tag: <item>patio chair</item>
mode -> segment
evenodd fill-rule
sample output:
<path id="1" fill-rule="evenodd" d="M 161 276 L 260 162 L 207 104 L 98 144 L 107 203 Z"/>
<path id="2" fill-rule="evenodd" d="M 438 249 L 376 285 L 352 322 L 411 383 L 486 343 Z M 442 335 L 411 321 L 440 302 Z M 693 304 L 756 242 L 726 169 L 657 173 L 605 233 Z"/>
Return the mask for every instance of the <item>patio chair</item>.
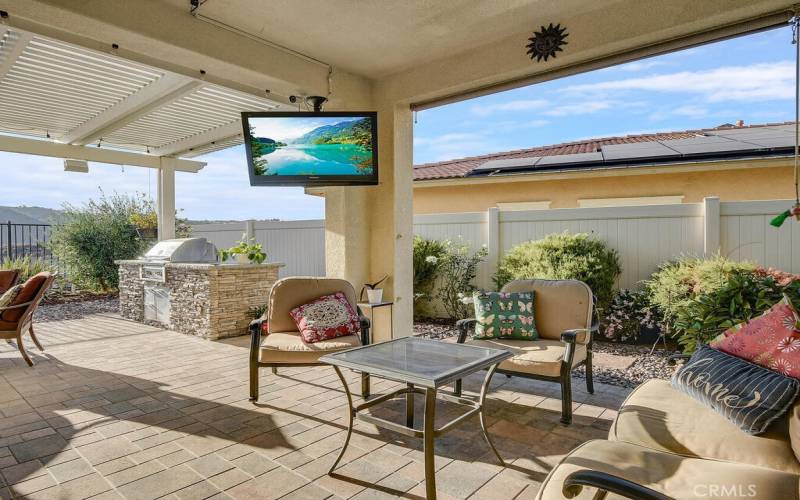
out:
<path id="1" fill-rule="evenodd" d="M 40 351 L 45 351 L 35 334 L 33 326 L 33 316 L 44 295 L 56 277 L 50 272 L 41 272 L 28 279 L 23 285 L 18 295 L 9 306 L 0 308 L 0 338 L 10 341 L 14 340 L 23 358 L 29 366 L 34 366 L 32 361 L 25 350 L 22 338 L 26 330 L 36 346 Z"/>
<path id="2" fill-rule="evenodd" d="M 7 270 L 0 270 L 0 294 L 4 293 L 12 287 L 17 284 L 19 277 L 20 271 L 17 269 L 9 269 Z"/>
<path id="3" fill-rule="evenodd" d="M 562 403 L 562 415 L 560 421 L 568 426 L 571 422 L 572 413 L 571 372 L 581 365 L 586 365 L 586 386 L 589 393 L 594 393 L 592 377 L 592 336 L 598 325 L 593 325 L 593 295 L 587 284 L 576 280 L 534 280 L 514 280 L 502 288 L 502 292 L 534 292 L 534 319 L 539 336 L 539 340 L 514 340 L 510 339 L 468 340 L 468 332 L 475 327 L 476 319 L 458 320 L 459 337 L 457 342 L 509 350 L 515 356 L 502 362 L 496 372 L 508 375 L 559 383 L 561 387 Z M 461 395 L 461 381 L 457 381 L 455 391 L 457 395 Z"/>
<path id="4" fill-rule="evenodd" d="M 259 396 L 259 368 L 270 367 L 275 375 L 280 367 L 320 366 L 319 359 L 323 355 L 368 344 L 369 338 L 370 321 L 357 308 L 355 291 L 351 283 L 342 279 L 328 278 L 288 277 L 277 281 L 273 286 L 270 293 L 267 312 L 259 319 L 252 322 L 250 326 L 251 339 L 250 360 L 250 401 L 257 401 Z M 322 296 L 336 293 L 343 292 L 354 310 L 358 310 L 360 321 L 360 335 L 348 335 L 310 344 L 304 343 L 289 312 L 296 307 L 310 302 Z M 362 374 L 362 394 L 365 399 L 369 396 L 369 375 Z"/>

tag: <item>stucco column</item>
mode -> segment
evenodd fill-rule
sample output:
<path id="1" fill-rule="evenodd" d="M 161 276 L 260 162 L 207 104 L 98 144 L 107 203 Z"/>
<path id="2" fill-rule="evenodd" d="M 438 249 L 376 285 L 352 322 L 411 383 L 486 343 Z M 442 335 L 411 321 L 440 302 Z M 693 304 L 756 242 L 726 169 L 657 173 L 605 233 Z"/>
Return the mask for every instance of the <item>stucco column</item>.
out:
<path id="1" fill-rule="evenodd" d="M 393 333 L 395 337 L 411 335 L 413 314 L 412 267 L 412 118 L 408 105 L 378 104 L 379 145 L 379 185 L 367 187 L 326 188 L 326 275 L 350 280 L 359 292 L 365 282 L 379 279 L 386 274 L 390 278 L 383 284 L 385 300 L 394 300 L 393 321 Z"/>
<path id="2" fill-rule="evenodd" d="M 325 244 L 326 276 L 347 279 L 352 283 L 358 293 L 365 282 L 369 280 L 369 219 L 367 215 L 367 192 L 372 187 L 332 187 L 324 189 L 325 203 Z"/>
<path id="3" fill-rule="evenodd" d="M 372 191 L 369 203 L 370 227 L 370 275 L 378 279 L 385 274 L 391 276 L 385 290 L 394 301 L 393 322 L 394 338 L 411 335 L 413 320 L 413 283 L 412 254 L 413 224 L 413 192 L 412 188 L 413 136 L 412 114 L 409 105 L 379 102 L 379 139 L 380 185 Z"/>

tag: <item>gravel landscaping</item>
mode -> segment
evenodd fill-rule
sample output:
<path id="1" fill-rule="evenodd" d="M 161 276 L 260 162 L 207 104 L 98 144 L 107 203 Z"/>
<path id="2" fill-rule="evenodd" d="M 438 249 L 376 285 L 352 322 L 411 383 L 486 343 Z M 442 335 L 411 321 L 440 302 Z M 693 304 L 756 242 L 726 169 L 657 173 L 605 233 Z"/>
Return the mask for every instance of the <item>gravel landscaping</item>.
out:
<path id="1" fill-rule="evenodd" d="M 594 381 L 623 387 L 632 388 L 651 378 L 669 379 L 676 368 L 668 362 L 668 358 L 676 352 L 672 350 L 664 350 L 662 344 L 651 354 L 651 345 L 633 345 L 596 341 L 593 345 L 593 369 Z M 451 323 L 442 323 L 420 322 L 414 324 L 414 333 L 427 338 L 438 339 L 448 339 L 456 336 L 457 332 Z M 581 378 L 585 377 L 585 369 L 581 367 L 572 372 L 575 376 Z"/>
<path id="2" fill-rule="evenodd" d="M 35 321 L 43 322 L 64 320 L 79 319 L 89 315 L 104 313 L 119 313 L 119 302 L 117 297 L 113 296 L 100 296 L 90 300 L 68 301 L 53 303 L 44 302 L 40 305 L 35 314 Z"/>

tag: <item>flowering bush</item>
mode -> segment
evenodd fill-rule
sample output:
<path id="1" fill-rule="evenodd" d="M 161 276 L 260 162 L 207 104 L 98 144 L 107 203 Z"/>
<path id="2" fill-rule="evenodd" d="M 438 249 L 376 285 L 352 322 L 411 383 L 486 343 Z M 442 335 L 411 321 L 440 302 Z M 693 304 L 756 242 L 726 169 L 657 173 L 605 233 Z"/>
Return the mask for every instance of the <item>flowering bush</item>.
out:
<path id="1" fill-rule="evenodd" d="M 656 326 L 656 314 L 648 299 L 646 291 L 635 291 L 623 289 L 614 293 L 610 304 L 606 312 L 603 323 L 604 328 L 603 333 L 605 337 L 615 341 L 630 342 L 638 340 L 641 327 L 652 328 Z"/>
<path id="2" fill-rule="evenodd" d="M 461 319 L 473 316 L 474 312 L 472 305 L 472 293 L 477 289 L 473 283 L 477 273 L 477 266 L 487 257 L 488 251 L 485 246 L 472 254 L 466 245 L 445 241 L 446 253 L 438 264 L 440 273 L 439 288 L 437 294 L 448 317 L 453 320 Z"/>
<path id="3" fill-rule="evenodd" d="M 428 308 L 430 300 L 433 296 L 433 291 L 436 280 L 439 275 L 439 264 L 446 254 L 447 249 L 445 243 L 435 240 L 426 239 L 416 235 L 413 240 L 413 281 L 414 303 L 414 316 L 418 319 L 430 315 Z"/>

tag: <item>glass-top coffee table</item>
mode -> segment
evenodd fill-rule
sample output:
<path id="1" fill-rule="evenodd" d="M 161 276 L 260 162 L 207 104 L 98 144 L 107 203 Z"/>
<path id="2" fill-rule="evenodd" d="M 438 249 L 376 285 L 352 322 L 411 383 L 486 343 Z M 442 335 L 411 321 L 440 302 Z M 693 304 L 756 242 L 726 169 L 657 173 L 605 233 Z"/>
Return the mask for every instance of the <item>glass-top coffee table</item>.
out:
<path id="1" fill-rule="evenodd" d="M 503 461 L 493 444 L 487 432 L 484 411 L 484 403 L 491 379 L 500 362 L 512 356 L 509 351 L 411 337 L 407 337 L 378 344 L 369 345 L 320 357 L 321 362 L 332 365 L 344 386 L 349 406 L 349 425 L 345 442 L 329 473 L 333 473 L 344 454 L 352 433 L 354 418 L 412 437 L 422 437 L 424 445 L 426 493 L 428 499 L 435 498 L 434 438 L 444 434 L 477 412 L 484 437 L 502 465 Z M 340 368 L 348 368 L 381 378 L 407 384 L 405 388 L 374 398 L 354 407 L 352 396 Z M 480 370 L 488 368 L 478 399 L 474 400 L 437 391 L 443 386 L 452 383 Z M 360 412 L 373 406 L 383 403 L 400 395 L 406 395 L 406 421 L 405 425 Z M 439 428 L 434 427 L 436 398 L 469 407 L 468 411 Z M 421 430 L 414 428 L 414 394 L 424 395 L 425 399 L 423 426 Z"/>

